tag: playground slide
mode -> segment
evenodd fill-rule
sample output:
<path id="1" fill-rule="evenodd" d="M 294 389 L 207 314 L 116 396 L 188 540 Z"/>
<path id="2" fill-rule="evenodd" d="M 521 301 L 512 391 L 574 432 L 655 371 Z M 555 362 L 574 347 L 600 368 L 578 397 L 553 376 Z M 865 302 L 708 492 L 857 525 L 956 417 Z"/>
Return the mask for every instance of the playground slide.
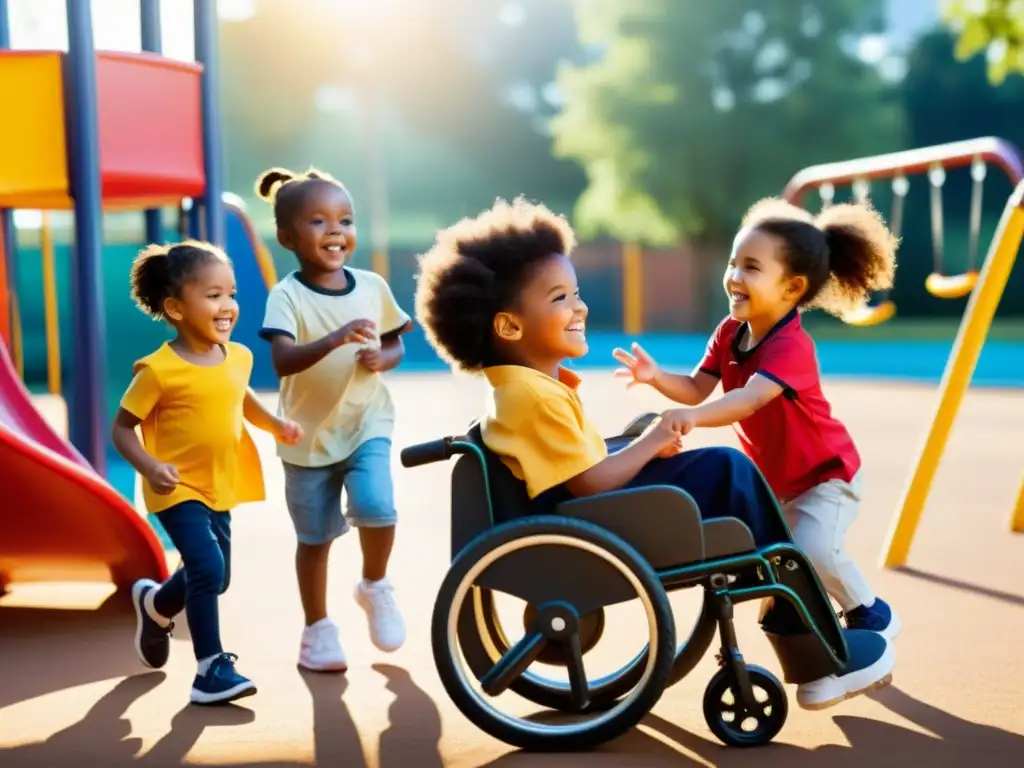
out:
<path id="1" fill-rule="evenodd" d="M 12 582 L 49 581 L 110 581 L 126 587 L 139 578 L 165 579 L 169 572 L 164 552 L 152 528 L 124 497 L 95 473 L 83 457 L 48 425 L 31 401 L 14 368 L 5 345 L 0 343 L 0 542 L 0 589 Z"/>

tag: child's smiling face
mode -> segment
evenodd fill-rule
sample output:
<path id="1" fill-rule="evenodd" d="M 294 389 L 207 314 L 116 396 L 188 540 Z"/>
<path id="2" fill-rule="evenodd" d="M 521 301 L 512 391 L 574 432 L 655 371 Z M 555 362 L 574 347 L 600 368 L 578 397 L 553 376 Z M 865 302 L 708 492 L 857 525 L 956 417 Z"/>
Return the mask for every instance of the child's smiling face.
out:
<path id="1" fill-rule="evenodd" d="M 514 308 L 497 314 L 494 321 L 494 331 L 498 339 L 518 361 L 548 373 L 566 358 L 580 358 L 588 352 L 585 330 L 588 308 L 580 297 L 576 273 L 569 258 L 561 254 L 555 254 L 534 266 L 518 297 Z"/>
<path id="2" fill-rule="evenodd" d="M 286 228 L 279 232 L 279 241 L 287 248 L 295 252 L 302 264 L 319 272 L 330 273 L 340 270 L 351 256 L 356 246 L 356 231 L 352 202 L 345 190 L 336 184 L 326 181 L 309 182 L 309 190 L 304 190 L 302 204 Z"/>

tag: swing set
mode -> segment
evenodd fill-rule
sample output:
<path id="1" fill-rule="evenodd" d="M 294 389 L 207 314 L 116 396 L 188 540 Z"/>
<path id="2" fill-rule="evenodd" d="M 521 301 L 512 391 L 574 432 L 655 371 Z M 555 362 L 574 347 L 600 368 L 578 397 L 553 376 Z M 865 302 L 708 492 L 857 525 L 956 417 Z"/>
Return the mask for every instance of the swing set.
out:
<path id="1" fill-rule="evenodd" d="M 933 270 L 925 282 L 926 291 L 939 298 L 954 299 L 970 296 L 940 384 L 937 407 L 910 480 L 894 518 L 882 556 L 883 568 L 904 566 L 956 416 L 969 384 L 1024 236 L 1024 161 L 1018 149 L 1005 140 L 988 137 L 803 168 L 786 185 L 784 198 L 800 206 L 807 191 L 816 190 L 823 207 L 833 204 L 836 186 L 850 184 L 854 200 L 868 201 L 873 180 L 887 180 L 892 186 L 893 200 L 888 227 L 898 238 L 902 228 L 905 201 L 910 188 L 910 177 L 925 175 L 930 188 Z M 969 167 L 972 181 L 968 249 L 964 272 L 950 275 L 944 269 L 944 228 L 942 191 L 949 169 Z M 1006 204 L 983 263 L 978 266 L 983 187 L 989 166 L 994 166 L 1007 176 L 1014 188 Z M 883 290 L 842 319 L 855 327 L 877 325 L 890 319 L 897 310 L 887 291 Z M 1024 532 L 1024 487 L 1023 483 L 1008 525 L 1013 532 Z"/>

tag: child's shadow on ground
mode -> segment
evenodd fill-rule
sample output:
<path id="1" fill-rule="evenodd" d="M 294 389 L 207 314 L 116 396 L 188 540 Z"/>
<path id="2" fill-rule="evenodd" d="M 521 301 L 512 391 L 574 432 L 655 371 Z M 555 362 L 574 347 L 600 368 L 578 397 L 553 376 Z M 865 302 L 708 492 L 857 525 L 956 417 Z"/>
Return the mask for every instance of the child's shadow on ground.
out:
<path id="1" fill-rule="evenodd" d="M 99 608 L 88 610 L 67 610 L 21 607 L 0 607 L 0 637 L 4 650 L 0 658 L 0 709 L 53 692 L 103 680 L 137 674 L 144 669 L 134 652 L 135 613 L 126 594 L 118 592 L 109 596 Z M 173 636 L 175 641 L 190 641 L 187 625 L 183 614 L 176 623 Z M 74 653 L 68 653 L 68 638 L 74 638 Z"/>
<path id="2" fill-rule="evenodd" d="M 438 747 L 441 735 L 440 716 L 432 699 L 416 685 L 407 671 L 399 667 L 386 664 L 376 664 L 372 667 L 387 679 L 387 688 L 395 697 L 388 710 L 389 726 L 379 737 L 379 765 L 383 768 L 404 768 L 409 765 L 418 768 L 440 768 L 444 765 Z M 365 753 L 357 728 L 343 700 L 349 682 L 344 675 L 300 672 L 313 700 L 315 758 L 317 766 L 344 766 L 348 768 L 364 768 L 367 764 Z"/>
<path id="3" fill-rule="evenodd" d="M 130 737 L 132 724 L 123 716 L 131 705 L 165 679 L 164 672 L 153 672 L 143 675 L 124 679 L 92 706 L 81 720 L 42 742 L 0 751 L 0 764 L 17 766 L 21 768 L 73 766 L 77 768 L 87 763 L 113 768 L 179 766 L 207 728 L 213 726 L 235 726 L 253 722 L 253 711 L 234 705 L 206 708 L 187 705 L 173 717 L 170 731 L 146 754 L 139 756 L 143 740 Z"/>
<path id="4" fill-rule="evenodd" d="M 416 685 L 408 671 L 402 668 L 387 664 L 376 664 L 372 667 L 387 679 L 387 689 L 396 696 L 389 708 L 389 727 L 380 735 L 379 748 L 379 763 L 382 768 L 398 768 L 408 766 L 419 768 L 443 768 L 444 763 L 439 750 L 442 729 L 440 715 L 434 702 L 429 695 Z"/>
<path id="5" fill-rule="evenodd" d="M 651 714 L 644 719 L 643 725 L 658 733 L 658 739 L 637 728 L 590 754 L 590 759 L 581 760 L 581 755 L 546 755 L 539 761 L 538 756 L 515 750 L 487 764 L 486 768 L 545 765 L 628 765 L 632 768 L 667 765 L 714 765 L 720 768 L 746 768 L 754 762 L 761 768 L 816 768 L 825 764 L 832 768 L 862 768 L 866 765 L 895 768 L 915 764 L 933 767 L 975 765 L 1024 765 L 1024 736 L 993 727 L 969 722 L 911 697 L 899 689 L 891 687 L 871 696 L 886 708 L 929 732 L 925 734 L 890 723 L 865 718 L 840 715 L 833 717 L 851 746 L 833 744 L 809 749 L 778 743 L 751 751 L 726 747 L 716 740 L 691 733 L 658 715 Z"/>

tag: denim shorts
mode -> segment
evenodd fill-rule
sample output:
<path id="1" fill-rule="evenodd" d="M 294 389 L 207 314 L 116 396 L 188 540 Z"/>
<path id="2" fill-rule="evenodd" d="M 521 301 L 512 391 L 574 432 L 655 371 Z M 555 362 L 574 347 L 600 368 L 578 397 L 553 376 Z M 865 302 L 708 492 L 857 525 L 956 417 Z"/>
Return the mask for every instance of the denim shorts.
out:
<path id="1" fill-rule="evenodd" d="M 391 472 L 391 441 L 387 438 L 374 438 L 360 445 L 353 454 L 341 462 L 321 467 L 303 467 L 284 463 L 286 502 L 299 542 L 305 544 L 323 544 L 347 533 L 350 527 L 385 527 L 395 525 L 397 520 Z M 343 488 L 347 501 L 345 515 L 342 514 L 341 500 Z"/>

